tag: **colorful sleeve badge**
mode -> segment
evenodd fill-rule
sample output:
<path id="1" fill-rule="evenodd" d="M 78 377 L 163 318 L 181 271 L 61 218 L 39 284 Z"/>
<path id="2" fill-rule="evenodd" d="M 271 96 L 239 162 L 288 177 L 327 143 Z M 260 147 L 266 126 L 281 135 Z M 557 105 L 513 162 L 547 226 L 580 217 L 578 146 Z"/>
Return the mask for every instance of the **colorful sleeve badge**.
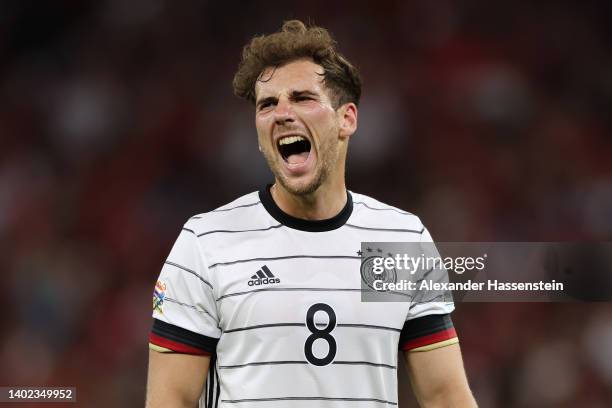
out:
<path id="1" fill-rule="evenodd" d="M 166 284 L 158 279 L 153 294 L 153 310 L 163 314 L 162 309 L 166 293 L 165 294 L 166 288 Z"/>

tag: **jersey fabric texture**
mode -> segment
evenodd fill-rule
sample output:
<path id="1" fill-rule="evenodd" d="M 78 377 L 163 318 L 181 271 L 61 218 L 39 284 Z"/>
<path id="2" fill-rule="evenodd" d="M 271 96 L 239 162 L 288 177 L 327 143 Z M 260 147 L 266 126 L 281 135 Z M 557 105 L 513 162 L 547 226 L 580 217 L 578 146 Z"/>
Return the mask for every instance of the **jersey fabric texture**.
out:
<path id="1" fill-rule="evenodd" d="M 151 348 L 157 351 L 212 355 L 205 391 L 200 400 L 200 407 L 362 407 L 397 406 L 397 378 L 398 350 L 422 351 L 458 342 L 449 314 L 454 308 L 453 302 L 361 302 L 360 242 L 432 242 L 431 236 L 418 217 L 361 194 L 347 192 L 347 204 L 336 217 L 320 221 L 307 221 L 287 215 L 273 201 L 268 186 L 213 211 L 192 217 L 184 226 L 163 267 L 153 295 L 153 327 L 149 339 Z"/>

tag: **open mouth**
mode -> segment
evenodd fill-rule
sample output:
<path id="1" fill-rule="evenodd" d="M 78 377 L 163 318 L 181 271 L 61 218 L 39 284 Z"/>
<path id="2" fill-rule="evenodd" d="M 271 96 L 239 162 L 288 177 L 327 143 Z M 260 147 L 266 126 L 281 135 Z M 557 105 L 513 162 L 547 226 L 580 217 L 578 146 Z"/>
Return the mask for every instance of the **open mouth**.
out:
<path id="1" fill-rule="evenodd" d="M 277 143 L 279 151 L 284 161 L 292 165 L 296 165 L 305 163 L 309 156 L 311 148 L 311 143 L 305 138 L 301 136 L 286 136 L 279 139 Z"/>

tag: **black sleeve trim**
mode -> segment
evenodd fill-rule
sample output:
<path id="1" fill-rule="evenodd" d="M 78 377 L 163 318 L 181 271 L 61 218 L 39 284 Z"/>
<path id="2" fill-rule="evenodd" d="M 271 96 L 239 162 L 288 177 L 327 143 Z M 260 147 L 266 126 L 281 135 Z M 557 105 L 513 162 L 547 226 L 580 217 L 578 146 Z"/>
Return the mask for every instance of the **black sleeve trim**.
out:
<path id="1" fill-rule="evenodd" d="M 190 331 L 186 329 L 173 325 L 157 319 L 153 319 L 152 334 L 167 340 L 173 343 L 178 343 L 205 351 L 212 354 L 215 353 L 217 344 L 219 339 L 210 337 Z"/>
<path id="2" fill-rule="evenodd" d="M 454 326 L 450 314 L 445 314 L 441 315 L 429 315 L 405 321 L 400 337 L 399 344 L 400 348 L 407 343 L 433 334 L 452 329 Z"/>

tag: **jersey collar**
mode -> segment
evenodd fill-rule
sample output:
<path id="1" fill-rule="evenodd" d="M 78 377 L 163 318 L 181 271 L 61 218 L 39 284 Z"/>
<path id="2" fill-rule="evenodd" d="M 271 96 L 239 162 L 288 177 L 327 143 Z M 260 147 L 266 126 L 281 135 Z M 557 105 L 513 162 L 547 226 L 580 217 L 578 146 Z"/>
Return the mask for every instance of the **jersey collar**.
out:
<path id="1" fill-rule="evenodd" d="M 280 223 L 288 227 L 299 230 L 311 232 L 321 232 L 333 230 L 339 228 L 344 225 L 352 213 L 353 208 L 352 197 L 347 189 L 347 201 L 345 206 L 338 214 L 331 218 L 323 220 L 307 220 L 291 216 L 280 209 L 274 201 L 270 192 L 271 184 L 269 184 L 259 191 L 259 196 L 262 204 L 269 214 Z"/>

